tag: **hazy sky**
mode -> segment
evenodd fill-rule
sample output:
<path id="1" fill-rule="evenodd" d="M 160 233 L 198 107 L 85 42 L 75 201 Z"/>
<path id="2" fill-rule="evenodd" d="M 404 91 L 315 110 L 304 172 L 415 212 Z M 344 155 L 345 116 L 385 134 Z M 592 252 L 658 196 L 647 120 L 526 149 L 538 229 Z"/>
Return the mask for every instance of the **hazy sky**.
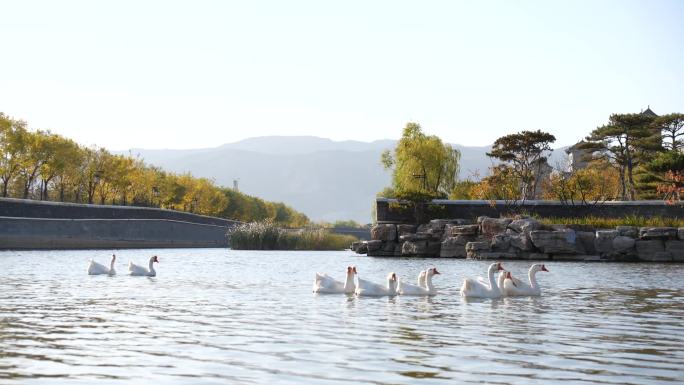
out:
<path id="1" fill-rule="evenodd" d="M 398 138 L 406 121 L 418 121 L 427 132 L 436 134 L 449 142 L 470 145 L 487 145 L 502 135 L 525 129 L 542 129 L 557 135 L 557 146 L 575 143 L 615 112 L 638 112 L 650 104 L 655 113 L 684 112 L 684 1 L 246 1 L 0 1 L 0 111 L 28 121 L 31 128 L 45 128 L 87 144 L 95 144 L 112 149 L 209 147 L 253 136 L 272 135 L 316 135 L 337 140 Z"/>

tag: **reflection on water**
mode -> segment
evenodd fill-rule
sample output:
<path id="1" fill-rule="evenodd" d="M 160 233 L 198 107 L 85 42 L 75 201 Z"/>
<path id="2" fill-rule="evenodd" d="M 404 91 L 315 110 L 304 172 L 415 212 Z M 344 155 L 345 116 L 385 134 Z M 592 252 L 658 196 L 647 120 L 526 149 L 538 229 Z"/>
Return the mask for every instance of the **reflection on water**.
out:
<path id="1" fill-rule="evenodd" d="M 547 264 L 552 273 L 538 275 L 546 291 L 541 298 L 507 298 L 496 300 L 465 300 L 457 296 L 462 277 L 480 275 L 486 270 L 487 262 L 439 259 L 377 259 L 354 256 L 345 252 L 258 252 L 178 249 L 117 251 L 121 274 L 128 260 L 143 261 L 151 254 L 159 254 L 158 277 L 86 276 L 85 269 L 90 256 L 106 261 L 109 251 L 0 252 L 0 383 L 120 382 L 153 383 L 251 383 L 382 384 L 491 383 L 646 384 L 683 383 L 684 379 L 684 286 L 681 277 L 681 265 L 587 264 L 557 262 Z M 412 281 L 418 271 L 434 263 L 443 274 L 434 280 L 441 293 L 434 297 L 358 298 L 342 295 L 311 295 L 312 272 L 320 270 L 342 279 L 346 265 L 355 264 L 363 278 L 379 281 L 391 270 Z M 504 264 L 517 275 L 525 275 L 527 263 L 511 262 Z"/>

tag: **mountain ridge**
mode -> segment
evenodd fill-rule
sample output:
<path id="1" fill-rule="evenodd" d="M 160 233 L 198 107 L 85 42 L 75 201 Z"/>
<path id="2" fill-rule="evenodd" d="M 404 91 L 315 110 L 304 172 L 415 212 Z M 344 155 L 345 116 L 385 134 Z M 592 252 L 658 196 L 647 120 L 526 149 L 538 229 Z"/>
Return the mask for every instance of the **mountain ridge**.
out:
<path id="1" fill-rule="evenodd" d="M 380 154 L 395 147 L 397 140 L 385 139 L 367 142 L 349 140 L 339 141 L 313 136 L 266 136 L 250 138 L 209 148 L 191 149 L 133 149 L 118 152 L 140 156 L 147 163 L 178 173 L 190 172 L 195 176 L 213 179 L 218 184 L 231 187 L 236 179 L 241 191 L 267 200 L 283 202 L 304 213 L 312 219 L 330 221 L 351 219 L 367 224 L 371 219 L 371 207 L 377 192 L 390 185 L 391 175 L 380 163 Z M 476 179 L 486 175 L 488 168 L 493 164 L 486 155 L 492 146 L 466 146 L 451 144 L 462 153 L 460 177 Z M 555 160 L 562 151 L 555 150 L 549 164 Z"/>

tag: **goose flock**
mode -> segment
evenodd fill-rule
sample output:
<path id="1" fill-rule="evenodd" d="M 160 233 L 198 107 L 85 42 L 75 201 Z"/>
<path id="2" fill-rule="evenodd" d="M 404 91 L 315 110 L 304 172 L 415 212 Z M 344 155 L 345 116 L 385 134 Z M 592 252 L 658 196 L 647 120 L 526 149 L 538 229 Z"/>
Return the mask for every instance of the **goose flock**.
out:
<path id="1" fill-rule="evenodd" d="M 313 292 L 324 294 L 355 294 L 359 296 L 390 296 L 399 295 L 422 296 L 431 296 L 438 293 L 432 282 L 432 278 L 440 273 L 435 267 L 419 272 L 416 285 L 400 280 L 394 272 L 388 273 L 386 285 L 374 283 L 356 276 L 357 270 L 355 266 L 348 266 L 347 269 L 345 282 L 338 281 L 324 273 L 316 273 L 313 285 Z M 511 272 L 504 269 L 502 262 L 491 263 L 488 269 L 487 280 L 481 277 L 464 279 L 463 283 L 460 289 L 460 295 L 464 297 L 479 298 L 497 298 L 509 296 L 541 296 L 541 289 L 536 278 L 536 273 L 541 271 L 546 272 L 550 271 L 542 264 L 533 264 L 528 271 L 528 283 L 512 276 Z M 498 273 L 498 277 L 494 276 Z"/>
<path id="2" fill-rule="evenodd" d="M 134 276 L 139 276 L 156 277 L 156 271 L 153 264 L 155 263 L 159 263 L 158 257 L 156 255 L 149 258 L 148 268 L 133 263 L 129 261 L 128 267 L 129 275 Z M 109 268 L 104 265 L 97 262 L 90 258 L 88 269 L 87 271 L 89 275 L 108 275 L 112 276 L 117 274 L 114 266 L 116 259 L 116 255 L 113 254 L 111 260 Z"/>

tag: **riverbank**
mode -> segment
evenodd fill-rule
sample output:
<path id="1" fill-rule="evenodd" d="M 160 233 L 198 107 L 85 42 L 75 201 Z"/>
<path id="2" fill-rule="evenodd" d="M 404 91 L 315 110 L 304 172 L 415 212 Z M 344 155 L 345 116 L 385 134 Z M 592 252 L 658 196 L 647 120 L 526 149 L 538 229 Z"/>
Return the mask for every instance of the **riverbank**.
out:
<path id="1" fill-rule="evenodd" d="M 239 222 L 175 211 L 141 207 L 89 205 L 0 198 L 0 249 L 100 249 L 123 248 L 189 248 L 228 247 L 227 231 Z"/>
<path id="2" fill-rule="evenodd" d="M 380 257 L 432 257 L 495 260 L 551 260 L 576 261 L 684 262 L 684 228 L 619 226 L 613 229 L 596 229 L 591 226 L 570 224 L 548 225 L 531 218 L 518 216 L 513 218 L 497 218 L 481 217 L 475 222 L 464 219 L 434 219 L 425 224 L 419 225 L 383 223 L 371 228 L 371 241 L 355 243 L 352 247 L 356 253 Z"/>

